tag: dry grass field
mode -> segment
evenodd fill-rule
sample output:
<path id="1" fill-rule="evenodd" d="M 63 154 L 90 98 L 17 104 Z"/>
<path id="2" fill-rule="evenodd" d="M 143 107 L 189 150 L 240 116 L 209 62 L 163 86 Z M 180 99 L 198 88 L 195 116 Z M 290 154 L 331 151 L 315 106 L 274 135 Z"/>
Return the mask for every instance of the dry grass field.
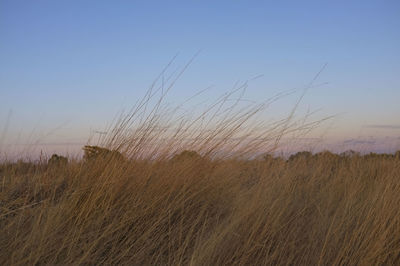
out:
<path id="1" fill-rule="evenodd" d="M 341 157 L 326 153 L 311 158 L 299 157 L 287 162 L 279 159 L 255 160 L 250 161 L 230 159 L 213 161 L 197 157 L 167 161 L 138 161 L 122 162 L 105 157 L 89 162 L 72 162 L 63 165 L 31 164 L 3 164 L 1 168 L 0 261 L 1 265 L 20 264 L 94 264 L 165 265 L 276 264 L 315 265 L 352 264 L 371 265 L 398 265 L 400 261 L 400 157 L 366 156 Z"/>
<path id="2" fill-rule="evenodd" d="M 267 145 L 272 152 L 283 135 L 293 128 L 307 130 L 316 123 L 293 124 L 292 118 L 269 125 L 264 132 L 252 119 L 265 105 L 235 109 L 238 104 L 226 106 L 229 95 L 220 99 L 204 113 L 190 119 L 173 116 L 158 102 L 147 112 L 148 97 L 129 114 L 119 119 L 103 142 L 102 148 L 87 145 L 83 159 L 66 158 L 54 156 L 48 161 L 44 158 L 35 162 L 1 162 L 0 171 L 0 265 L 77 264 L 172 265 L 400 265 L 400 154 L 362 156 L 358 154 L 337 155 L 327 152 L 315 154 L 301 153 L 286 160 L 269 156 L 252 158 L 248 155 Z"/>

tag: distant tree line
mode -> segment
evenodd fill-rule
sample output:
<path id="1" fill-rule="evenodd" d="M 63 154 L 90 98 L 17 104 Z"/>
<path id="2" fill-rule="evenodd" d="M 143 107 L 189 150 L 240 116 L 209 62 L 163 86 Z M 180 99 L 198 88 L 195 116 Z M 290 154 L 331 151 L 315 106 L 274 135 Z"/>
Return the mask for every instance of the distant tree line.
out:
<path id="1" fill-rule="evenodd" d="M 291 162 L 299 160 L 324 159 L 347 159 L 356 157 L 366 159 L 396 159 L 400 160 L 400 150 L 393 154 L 383 153 L 376 153 L 372 152 L 364 155 L 358 152 L 352 150 L 348 150 L 339 154 L 328 151 L 324 151 L 314 154 L 309 151 L 301 151 L 294 154 L 290 155 L 288 159 L 286 160 L 281 157 L 275 157 L 270 154 L 265 154 L 262 158 L 266 161 L 284 161 Z M 83 161 L 86 162 L 90 162 L 99 159 L 106 159 L 120 161 L 124 161 L 127 159 L 118 151 L 96 146 L 91 146 L 87 145 L 83 147 L 84 152 Z M 171 162 L 179 162 L 191 160 L 199 160 L 203 158 L 200 154 L 195 151 L 189 150 L 185 150 L 171 157 Z M 48 164 L 52 166 L 61 166 L 67 164 L 68 160 L 66 157 L 55 154 L 54 153 L 48 161 Z"/>
<path id="2" fill-rule="evenodd" d="M 301 151 L 291 155 L 286 159 L 279 156 L 274 156 L 271 154 L 266 154 L 261 157 L 264 161 L 273 162 L 287 162 L 289 163 L 299 161 L 312 161 L 322 159 L 326 160 L 337 161 L 354 158 L 369 159 L 400 160 L 400 150 L 393 154 L 383 153 L 376 153 L 372 152 L 367 154 L 362 154 L 352 150 L 350 150 L 339 154 L 328 151 L 324 151 L 314 154 L 309 151 Z M 83 147 L 84 154 L 82 162 L 85 163 L 90 163 L 98 160 L 102 160 L 120 162 L 128 161 L 126 157 L 117 150 L 111 150 L 103 147 L 87 145 Z M 43 165 L 43 163 L 33 163 L 20 160 L 15 163 L 0 163 L 0 166 L 3 168 L 9 165 L 17 166 L 20 169 L 28 170 L 29 168 L 48 167 L 62 167 L 68 165 L 68 158 L 54 153 L 47 161 L 47 165 Z M 185 150 L 171 157 L 169 161 L 174 163 L 188 161 L 200 161 L 206 159 L 195 151 L 189 150 Z"/>

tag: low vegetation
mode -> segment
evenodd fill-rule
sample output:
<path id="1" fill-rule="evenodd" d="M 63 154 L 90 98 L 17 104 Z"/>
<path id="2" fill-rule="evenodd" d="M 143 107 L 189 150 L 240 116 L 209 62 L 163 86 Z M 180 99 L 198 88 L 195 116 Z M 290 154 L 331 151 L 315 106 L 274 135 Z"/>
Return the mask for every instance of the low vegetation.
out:
<path id="1" fill-rule="evenodd" d="M 210 160 L 192 152 L 185 152 L 171 160 L 159 161 L 122 161 L 115 158 L 107 161 L 89 162 L 50 163 L 20 164 L 1 164 L 0 261 L 1 265 L 22 264 L 172 264 L 212 265 L 219 264 L 367 264 L 400 264 L 400 159 L 393 156 L 343 156 L 326 153 L 294 157 L 288 160 L 270 157 L 258 160 Z"/>
<path id="2" fill-rule="evenodd" d="M 130 114 L 119 119 L 99 146 L 85 146 L 83 159 L 66 158 L 55 155 L 49 159 L 32 162 L 3 162 L 0 166 L 0 265 L 78 264 L 175 265 L 356 265 L 400 265 L 400 155 L 362 155 L 352 152 L 339 155 L 326 152 L 316 154 L 302 152 L 285 159 L 272 156 L 281 136 L 294 129 L 311 129 L 317 123 L 292 123 L 293 116 L 269 125 L 265 130 L 251 120 L 265 105 L 242 108 L 237 103 L 224 108 L 232 94 L 225 96 L 196 118 L 185 120 L 162 108 L 158 100 L 150 112 L 147 106 L 152 91 Z M 261 148 L 268 151 L 264 156 L 259 153 Z"/>

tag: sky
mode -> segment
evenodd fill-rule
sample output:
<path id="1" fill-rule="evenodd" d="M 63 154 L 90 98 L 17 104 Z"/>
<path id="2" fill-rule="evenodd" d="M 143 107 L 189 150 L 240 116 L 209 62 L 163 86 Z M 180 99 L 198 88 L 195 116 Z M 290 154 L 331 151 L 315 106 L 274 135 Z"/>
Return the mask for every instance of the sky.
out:
<path id="1" fill-rule="evenodd" d="M 11 148 L 39 145 L 44 149 L 69 152 L 76 151 L 94 131 L 103 129 L 122 108 L 128 108 L 141 98 L 162 69 L 176 56 L 170 71 L 182 68 L 195 56 L 189 67 L 174 86 L 169 96 L 172 102 L 182 101 L 204 88 L 211 88 L 202 98 L 212 99 L 232 88 L 235 83 L 250 80 L 246 97 L 253 100 L 266 99 L 282 91 L 304 88 L 325 65 L 314 86 L 308 90 L 299 110 L 317 110 L 317 117 L 335 116 L 309 138 L 323 136 L 330 148 L 360 148 L 383 152 L 400 148 L 400 2 L 396 0 L 365 1 L 40 1 L 0 0 L 0 149 L 6 151 Z M 299 95 L 293 95 L 271 107 L 270 115 L 280 117 L 288 113 Z"/>

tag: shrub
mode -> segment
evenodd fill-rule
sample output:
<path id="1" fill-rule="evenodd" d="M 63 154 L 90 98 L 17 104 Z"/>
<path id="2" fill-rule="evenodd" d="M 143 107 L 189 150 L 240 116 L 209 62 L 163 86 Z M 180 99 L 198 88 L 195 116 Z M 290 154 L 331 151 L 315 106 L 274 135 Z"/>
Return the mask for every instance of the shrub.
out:
<path id="1" fill-rule="evenodd" d="M 68 159 L 66 157 L 57 155 L 58 154 L 53 154 L 49 160 L 48 161 L 48 165 L 51 166 L 63 166 L 67 164 L 68 163 Z"/>
<path id="2" fill-rule="evenodd" d="M 83 147 L 84 153 L 84 157 L 82 158 L 86 161 L 91 161 L 99 159 L 104 159 L 111 160 L 122 161 L 124 160 L 124 156 L 119 152 L 115 150 L 110 150 L 106 148 L 95 146 L 93 146 L 87 145 Z"/>

